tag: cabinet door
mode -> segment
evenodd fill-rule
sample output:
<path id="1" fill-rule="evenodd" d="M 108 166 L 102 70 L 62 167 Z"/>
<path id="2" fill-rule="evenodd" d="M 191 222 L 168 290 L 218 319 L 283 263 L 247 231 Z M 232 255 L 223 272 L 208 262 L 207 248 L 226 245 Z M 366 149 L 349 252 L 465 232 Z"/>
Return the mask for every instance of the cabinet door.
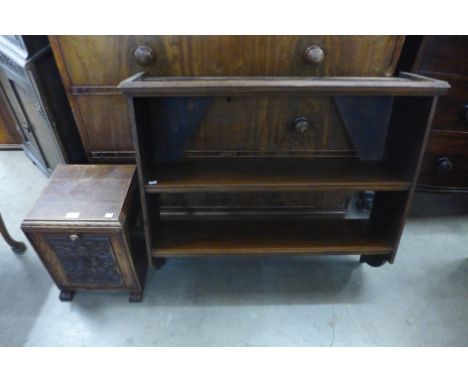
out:
<path id="1" fill-rule="evenodd" d="M 13 114 L 17 125 L 17 129 L 21 134 L 24 145 L 25 152 L 30 156 L 33 161 L 41 167 L 47 168 L 47 166 L 33 130 L 27 117 L 23 112 L 23 110 L 15 92 L 14 83 L 2 73 L 0 73 L 0 90 Z"/>
<path id="2" fill-rule="evenodd" d="M 34 89 L 31 85 L 27 76 L 22 77 L 12 73 L 4 72 L 1 81 L 5 92 L 13 109 L 25 138 L 26 145 L 33 156 L 33 160 L 46 172 L 50 172 L 60 163 L 64 163 L 64 159 L 58 147 L 58 143 L 53 133 L 48 121 L 47 116 L 38 98 Z"/>
<path id="3" fill-rule="evenodd" d="M 100 287 L 121 288 L 125 287 L 124 281 L 109 237 L 98 235 L 86 235 L 83 237 L 76 235 L 68 237 L 67 235 L 48 235 L 44 238 L 52 252 L 53 259 L 49 259 L 56 264 L 55 270 L 65 285 L 76 287 L 81 287 L 85 286 L 94 287 Z M 79 239 L 75 240 L 71 240 L 74 236 Z"/>

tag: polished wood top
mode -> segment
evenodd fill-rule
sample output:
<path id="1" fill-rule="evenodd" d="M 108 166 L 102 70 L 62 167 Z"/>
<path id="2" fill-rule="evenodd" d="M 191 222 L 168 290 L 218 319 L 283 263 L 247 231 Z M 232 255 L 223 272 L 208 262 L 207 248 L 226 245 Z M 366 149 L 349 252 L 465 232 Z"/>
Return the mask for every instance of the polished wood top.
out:
<path id="1" fill-rule="evenodd" d="M 135 165 L 59 165 L 52 174 L 49 183 L 43 191 L 33 208 L 24 220 L 25 224 L 37 221 L 52 223 L 55 221 L 63 223 L 64 221 L 77 222 L 93 221 L 118 222 L 122 223 L 126 213 L 125 206 L 135 173 Z"/>

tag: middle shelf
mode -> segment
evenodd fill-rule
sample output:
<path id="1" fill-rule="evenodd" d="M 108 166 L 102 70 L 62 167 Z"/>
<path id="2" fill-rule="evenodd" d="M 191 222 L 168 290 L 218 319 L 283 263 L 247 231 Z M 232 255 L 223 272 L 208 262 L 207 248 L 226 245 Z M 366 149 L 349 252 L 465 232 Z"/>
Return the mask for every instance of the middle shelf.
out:
<path id="1" fill-rule="evenodd" d="M 255 158 L 247 157 L 217 158 L 192 158 L 175 162 L 158 163 L 151 167 L 151 171 L 145 174 L 145 192 L 149 193 L 184 192 L 208 192 L 231 191 L 235 192 L 250 191 L 296 191 L 319 190 L 346 190 L 355 191 L 364 190 L 387 191 L 404 191 L 409 189 L 411 184 L 387 168 L 381 161 L 361 161 L 351 158 Z"/>

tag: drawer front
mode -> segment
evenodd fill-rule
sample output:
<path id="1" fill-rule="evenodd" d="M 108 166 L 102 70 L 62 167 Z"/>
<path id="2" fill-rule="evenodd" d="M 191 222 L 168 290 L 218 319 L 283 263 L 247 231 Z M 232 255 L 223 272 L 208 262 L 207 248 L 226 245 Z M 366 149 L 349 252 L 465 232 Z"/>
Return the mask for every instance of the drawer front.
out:
<path id="1" fill-rule="evenodd" d="M 141 71 L 145 71 L 158 76 L 390 76 L 393 72 L 400 53 L 403 38 L 399 36 L 61 36 L 56 38 L 71 84 L 75 86 L 98 85 L 115 85 L 131 75 Z"/>
<path id="2" fill-rule="evenodd" d="M 163 161 L 180 159 L 182 155 L 189 156 L 250 155 L 261 156 L 336 155 L 348 155 L 353 152 L 353 147 L 333 97 L 276 96 L 238 97 L 180 97 L 157 98 L 145 101 L 146 119 L 152 130 L 152 155 L 157 160 Z"/>
<path id="3" fill-rule="evenodd" d="M 438 79 L 449 81 L 452 87 L 449 92 L 449 94 L 439 98 L 437 108 L 434 117 L 432 127 L 433 130 L 455 131 L 468 132 L 468 78 L 453 80 L 451 76 L 437 75 Z"/>
<path id="4" fill-rule="evenodd" d="M 423 71 L 437 73 L 447 73 L 463 75 L 468 75 L 468 36 L 435 36 L 430 39 L 424 55 L 422 64 L 420 70 Z"/>
<path id="5" fill-rule="evenodd" d="M 120 233 L 103 233 L 75 230 L 59 230 L 53 233 L 41 228 L 24 228 L 47 269 L 59 287 L 66 287 L 76 289 L 112 289 L 116 290 L 134 288 L 137 284 L 135 272 L 128 256 L 127 248 Z"/>
<path id="6" fill-rule="evenodd" d="M 138 72 L 145 71 L 158 76 L 389 76 L 394 72 L 404 38 L 400 36 L 50 36 L 51 45 L 65 86 L 88 158 L 94 162 L 128 160 L 133 150 L 129 125 L 129 115 L 125 97 L 121 96 L 116 87 L 123 80 Z M 203 144 L 199 140 L 192 145 L 198 151 L 201 144 L 206 148 L 205 137 Z M 289 146 L 304 146 L 303 142 Z M 321 50 L 307 48 L 318 46 Z M 305 59 L 306 50 L 310 61 Z"/>
<path id="7" fill-rule="evenodd" d="M 418 183 L 421 186 L 448 189 L 468 189 L 468 134 L 441 134 L 433 133 L 429 140 Z"/>

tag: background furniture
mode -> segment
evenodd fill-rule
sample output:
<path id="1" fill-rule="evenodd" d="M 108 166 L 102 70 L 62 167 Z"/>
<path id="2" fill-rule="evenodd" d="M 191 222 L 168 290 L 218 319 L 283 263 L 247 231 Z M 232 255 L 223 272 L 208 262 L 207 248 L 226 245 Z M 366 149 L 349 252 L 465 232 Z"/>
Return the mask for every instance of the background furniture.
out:
<path id="1" fill-rule="evenodd" d="M 419 188 L 435 191 L 468 191 L 468 36 L 407 36 L 399 67 L 403 70 L 408 70 L 448 81 L 452 87 L 447 96 L 441 98 L 435 113 L 430 138 L 420 174 L 419 183 Z"/>
<path id="2" fill-rule="evenodd" d="M 10 235 L 5 224 L 1 215 L 0 213 L 0 233 L 7 243 L 12 249 L 14 252 L 19 253 L 24 252 L 26 249 L 26 245 L 22 242 L 14 240 Z"/>
<path id="3" fill-rule="evenodd" d="M 46 36 L 0 36 L 0 102 L 2 106 L 2 119 L 10 131 L 14 125 L 20 134 L 25 152 L 36 165 L 48 175 L 59 163 L 79 163 L 85 161 L 84 153 L 54 60 Z"/>
<path id="4" fill-rule="evenodd" d="M 16 129 L 16 125 L 14 120 L 10 112 L 9 112 L 7 103 L 4 97 L 0 96 L 0 150 L 11 149 L 22 149 L 22 141 L 19 133 Z"/>
<path id="5" fill-rule="evenodd" d="M 88 159 L 93 163 L 134 161 L 134 151 L 131 135 L 129 110 L 126 98 L 117 88 L 120 81 L 143 70 L 157 76 L 393 76 L 404 39 L 400 36 L 48 36 L 65 87 Z M 185 148 L 183 155 L 188 157 L 237 156 L 270 156 L 287 157 L 293 155 L 312 157 L 354 157 L 358 154 L 335 102 L 327 98 L 307 98 L 299 96 L 288 98 L 285 103 L 283 97 L 246 97 L 235 100 L 238 113 L 226 120 L 222 112 L 233 107 L 228 98 L 218 100 L 212 119 L 204 121 Z M 174 214 L 195 213 L 245 214 L 257 211 L 272 214 L 345 214 L 351 194 L 347 192 L 327 193 L 316 191 L 297 193 L 278 192 L 257 194 L 205 194 L 167 194 L 160 197 L 160 209 Z M 296 118 L 303 118 L 297 121 L 297 127 L 292 126 Z"/>
<path id="6" fill-rule="evenodd" d="M 130 291 L 130 301 L 136 302 L 141 300 L 147 266 L 142 229 L 138 224 L 138 218 L 140 211 L 138 194 L 136 188 L 135 165 L 58 165 L 52 175 L 49 183 L 22 224 L 23 230 L 61 291 L 60 297 L 62 301 L 72 300 L 75 290 L 85 289 L 126 290 Z"/>
<path id="7" fill-rule="evenodd" d="M 146 241 L 149 260 L 175 256 L 295 254 L 362 254 L 361 261 L 376 266 L 394 260 L 419 171 L 438 95 L 447 92 L 448 83 L 405 73 L 397 78 L 243 77 L 155 77 L 141 73 L 124 80 L 119 87 L 129 98 L 138 171 Z M 362 124 L 361 112 L 368 112 L 368 103 L 360 110 L 364 97 L 383 97 L 393 105 L 389 120 L 376 121 L 362 135 L 360 130 L 349 129 L 352 140 L 361 148 L 362 158 L 308 157 L 292 152 L 289 157 L 277 157 L 272 155 L 232 157 L 227 158 L 221 154 L 210 157 L 189 157 L 183 154 L 192 140 L 206 129 L 219 128 L 218 121 L 239 122 L 238 118 L 251 102 L 259 109 L 262 103 L 276 102 L 279 97 L 284 104 L 296 104 L 298 97 L 310 108 L 310 101 L 326 104 L 340 97 L 339 104 L 352 105 Z M 375 198 L 369 219 L 317 219 L 307 215 L 295 220 L 281 215 L 274 218 L 261 212 L 253 213 L 247 217 L 210 215 L 165 216 L 159 207 L 161 195 L 228 193 L 233 194 L 276 192 L 309 192 L 317 190 L 328 192 L 368 190 L 375 190 Z M 308 128 L 308 119 L 300 116 L 293 120 L 293 129 Z M 276 124 L 270 125 L 261 120 L 254 128 L 275 129 Z M 244 120 L 239 128 L 249 134 L 252 124 Z M 374 146 L 383 148 L 381 153 L 374 152 Z M 367 136 L 377 137 L 368 143 Z"/>

